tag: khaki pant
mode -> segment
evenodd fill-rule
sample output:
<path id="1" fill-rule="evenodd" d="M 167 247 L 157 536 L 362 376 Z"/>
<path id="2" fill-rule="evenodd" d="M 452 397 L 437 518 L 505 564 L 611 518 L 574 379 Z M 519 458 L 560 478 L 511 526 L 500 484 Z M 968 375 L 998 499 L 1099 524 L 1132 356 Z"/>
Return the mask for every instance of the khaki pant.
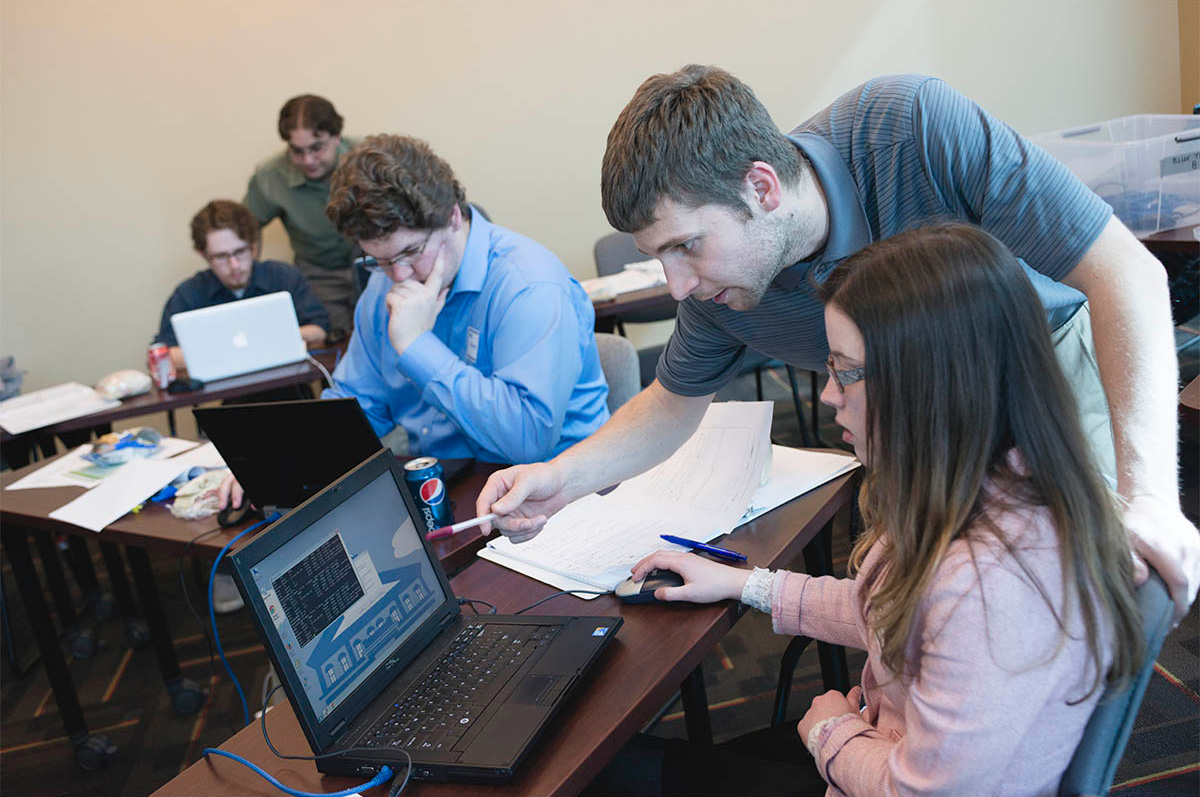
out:
<path id="1" fill-rule="evenodd" d="M 1103 476 L 1114 488 L 1116 483 L 1116 467 L 1114 441 L 1107 399 L 1100 378 L 1092 336 L 1089 307 L 1085 303 L 1069 320 L 1053 331 L 1051 335 L 1058 361 L 1074 393 L 1084 434 L 1090 445 L 1096 462 Z"/>
<path id="2" fill-rule="evenodd" d="M 330 317 L 330 342 L 337 342 L 348 336 L 353 327 L 354 308 L 357 297 L 355 278 L 355 270 L 352 266 L 336 269 L 326 269 L 315 265 L 301 258 L 295 258 L 295 265 L 309 283 L 315 294 L 325 307 Z"/>

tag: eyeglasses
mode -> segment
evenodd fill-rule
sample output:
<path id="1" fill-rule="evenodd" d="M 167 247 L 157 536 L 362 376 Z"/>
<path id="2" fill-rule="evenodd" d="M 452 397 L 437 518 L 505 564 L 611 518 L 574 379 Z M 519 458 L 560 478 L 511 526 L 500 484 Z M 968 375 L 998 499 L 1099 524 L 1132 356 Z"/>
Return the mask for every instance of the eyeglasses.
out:
<path id="1" fill-rule="evenodd" d="M 360 266 L 373 273 L 398 266 L 412 268 L 417 259 L 423 254 L 434 231 L 430 229 L 426 235 L 420 246 L 415 251 L 409 250 L 402 251 L 393 257 L 382 261 L 370 255 L 364 255 L 354 259 L 354 265 Z"/>
<path id="2" fill-rule="evenodd" d="M 841 370 L 835 368 L 834 360 L 831 354 L 826 361 L 826 368 L 831 380 L 836 383 L 840 392 L 844 393 L 845 388 L 865 379 L 865 368 L 863 367 Z"/>
<path id="3" fill-rule="evenodd" d="M 224 266 L 229 264 L 235 260 L 243 260 L 250 256 L 252 252 L 252 248 L 248 246 L 242 246 L 231 252 L 222 252 L 204 255 L 211 264 Z"/>

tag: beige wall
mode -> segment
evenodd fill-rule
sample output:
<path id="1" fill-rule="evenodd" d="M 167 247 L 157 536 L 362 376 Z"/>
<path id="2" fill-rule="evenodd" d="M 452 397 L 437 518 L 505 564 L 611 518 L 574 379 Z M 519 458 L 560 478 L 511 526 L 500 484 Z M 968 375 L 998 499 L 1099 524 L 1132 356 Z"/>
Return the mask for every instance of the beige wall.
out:
<path id="1" fill-rule="evenodd" d="M 780 125 L 788 129 L 861 80 L 884 71 L 920 71 L 940 75 L 1024 132 L 1033 133 L 1130 113 L 1177 111 L 1181 87 L 1177 0 L 775 0 L 771 2 L 507 0 L 447 2 L 262 0 L 0 0 L 0 352 L 15 354 L 31 389 L 70 379 L 89 382 L 119 367 L 139 367 L 170 289 L 203 264 L 190 250 L 186 222 L 203 203 L 215 197 L 241 198 L 253 164 L 281 147 L 274 130 L 277 109 L 289 95 L 312 91 L 332 98 L 353 134 L 400 131 L 426 138 L 454 165 L 468 192 L 500 222 L 546 243 L 580 278 L 592 275 L 591 245 L 608 227 L 599 206 L 598 173 L 605 137 L 616 114 L 644 76 L 695 61 L 724 65 L 755 88 Z M 268 253 L 287 256 L 286 240 L 276 226 L 268 234 Z"/>

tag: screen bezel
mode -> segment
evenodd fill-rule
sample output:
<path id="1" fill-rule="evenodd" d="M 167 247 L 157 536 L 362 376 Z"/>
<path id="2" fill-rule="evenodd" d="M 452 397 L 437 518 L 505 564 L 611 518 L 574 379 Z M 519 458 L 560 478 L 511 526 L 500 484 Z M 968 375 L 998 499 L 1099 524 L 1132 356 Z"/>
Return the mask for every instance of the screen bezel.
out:
<path id="1" fill-rule="evenodd" d="M 284 689 L 314 752 L 322 752 L 334 742 L 342 732 L 446 626 L 454 621 L 461 611 L 444 570 L 431 544 L 419 530 L 417 509 L 404 481 L 402 466 L 385 448 L 296 508 L 229 557 L 239 589 L 251 611 Z M 323 721 L 319 719 L 292 668 L 266 605 L 254 584 L 250 569 L 381 475 L 389 471 L 394 481 L 446 598 L 394 653 L 345 698 Z"/>

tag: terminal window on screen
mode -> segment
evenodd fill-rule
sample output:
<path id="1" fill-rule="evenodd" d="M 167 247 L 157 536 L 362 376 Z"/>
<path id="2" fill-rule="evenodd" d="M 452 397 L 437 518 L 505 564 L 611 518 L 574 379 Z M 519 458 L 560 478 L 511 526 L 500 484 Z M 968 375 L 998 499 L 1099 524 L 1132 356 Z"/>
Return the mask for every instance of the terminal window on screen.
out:
<path id="1" fill-rule="evenodd" d="M 364 592 L 347 553 L 339 531 L 271 583 L 281 607 L 290 624 L 300 646 L 304 646 L 363 596 Z"/>

